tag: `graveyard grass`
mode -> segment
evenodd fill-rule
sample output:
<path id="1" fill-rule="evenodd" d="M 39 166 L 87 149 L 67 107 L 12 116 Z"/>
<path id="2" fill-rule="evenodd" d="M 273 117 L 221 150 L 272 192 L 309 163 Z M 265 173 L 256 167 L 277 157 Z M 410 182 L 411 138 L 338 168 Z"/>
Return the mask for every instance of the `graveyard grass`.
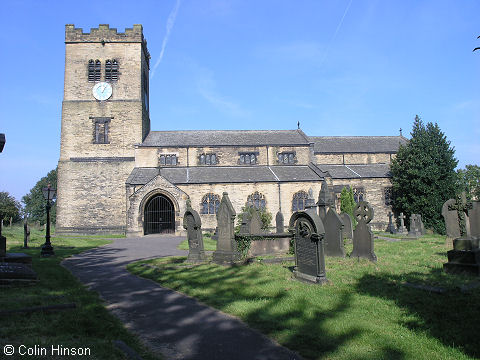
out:
<path id="1" fill-rule="evenodd" d="M 204 233 L 203 236 L 204 250 L 207 251 L 216 251 L 217 241 L 213 239 L 212 238 L 210 233 Z M 178 249 L 183 250 L 189 250 L 188 239 L 183 240 L 178 246 Z"/>
<path id="2" fill-rule="evenodd" d="M 478 310 L 480 299 L 480 287 L 470 289 L 468 294 L 460 291 L 461 286 L 478 283 L 478 279 L 466 276 L 451 275 L 443 272 L 442 266 L 447 260 L 446 255 L 445 236 L 427 235 L 415 241 L 388 241 L 384 239 L 375 239 L 375 252 L 378 258 L 378 263 L 350 258 L 326 258 L 327 277 L 331 282 L 323 286 L 311 285 L 292 280 L 293 262 L 285 262 L 279 265 L 256 263 L 248 265 L 225 267 L 210 263 L 193 266 L 184 262 L 184 257 L 155 259 L 130 264 L 128 268 L 134 273 L 154 280 L 167 287 L 196 298 L 211 306 L 238 317 L 271 338 L 308 359 L 469 359 L 480 356 L 480 344 L 477 338 L 480 328 L 480 316 Z M 448 292 L 439 294 L 404 286 L 405 282 L 445 288 Z M 345 246 L 347 254 L 352 252 L 351 242 Z"/>
<path id="3" fill-rule="evenodd" d="M 45 242 L 45 233 L 31 227 L 29 249 L 23 249 L 23 224 L 20 226 L 4 227 L 2 234 L 7 237 L 7 252 L 25 252 L 33 257 L 33 267 L 41 280 L 35 285 L 14 287 L 6 286 L 0 287 L 0 311 L 32 307 L 71 303 L 76 303 L 76 309 L 63 310 L 49 313 L 35 312 L 27 314 L 0 315 L 0 347 L 7 344 L 17 346 L 22 344 L 28 347 L 36 345 L 49 348 L 53 345 L 61 345 L 65 348 L 90 348 L 92 359 L 125 359 L 124 354 L 113 346 L 112 340 L 121 340 L 134 349 L 145 359 L 156 358 L 140 344 L 139 340 L 127 331 L 118 319 L 109 313 L 96 293 L 88 290 L 67 270 L 59 264 L 63 259 L 72 255 L 111 242 L 99 236 L 71 237 L 52 237 L 51 241 L 56 255 L 50 258 L 40 258 L 41 245 Z"/>

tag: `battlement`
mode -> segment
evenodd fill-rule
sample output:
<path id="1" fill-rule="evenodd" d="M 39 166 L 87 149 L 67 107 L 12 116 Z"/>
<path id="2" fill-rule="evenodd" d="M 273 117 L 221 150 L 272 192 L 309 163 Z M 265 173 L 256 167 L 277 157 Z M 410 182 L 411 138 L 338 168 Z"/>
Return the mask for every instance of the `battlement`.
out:
<path id="1" fill-rule="evenodd" d="M 143 26 L 139 24 L 133 25 L 133 28 L 126 28 L 124 33 L 119 33 L 116 28 L 110 28 L 108 24 L 100 24 L 98 28 L 92 28 L 89 33 L 84 33 L 82 28 L 77 28 L 72 24 L 67 24 L 65 27 L 65 43 L 72 43 L 95 42 L 105 43 L 112 42 L 143 42 L 146 48 L 146 41 L 143 36 Z"/>

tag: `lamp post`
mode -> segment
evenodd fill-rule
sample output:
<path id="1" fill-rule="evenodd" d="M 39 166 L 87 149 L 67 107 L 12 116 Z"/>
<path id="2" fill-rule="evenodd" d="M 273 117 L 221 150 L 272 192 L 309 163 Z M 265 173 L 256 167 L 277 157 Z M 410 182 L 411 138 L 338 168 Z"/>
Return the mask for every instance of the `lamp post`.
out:
<path id="1" fill-rule="evenodd" d="M 42 245 L 41 256 L 44 257 L 55 255 L 53 248 L 50 241 L 50 215 L 51 201 L 55 198 L 56 194 L 56 189 L 52 189 L 49 183 L 48 186 L 42 190 L 44 197 L 47 202 L 46 207 L 47 214 L 46 231 L 46 241 L 44 245 Z"/>

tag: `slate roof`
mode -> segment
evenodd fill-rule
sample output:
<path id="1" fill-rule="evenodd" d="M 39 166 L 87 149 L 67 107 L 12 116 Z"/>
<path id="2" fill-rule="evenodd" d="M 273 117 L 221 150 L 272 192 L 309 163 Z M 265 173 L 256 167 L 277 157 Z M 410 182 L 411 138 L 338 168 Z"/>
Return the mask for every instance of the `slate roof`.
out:
<path id="1" fill-rule="evenodd" d="M 323 171 L 328 172 L 333 179 L 343 179 L 366 178 L 387 178 L 391 177 L 390 172 L 390 168 L 389 164 L 363 164 L 361 165 L 317 165 L 317 167 Z"/>
<path id="2" fill-rule="evenodd" d="M 404 145 L 409 141 L 402 136 L 347 136 L 319 137 L 313 136 L 309 137 L 314 144 L 314 153 L 318 154 L 347 153 L 397 153 L 400 144 Z"/>
<path id="3" fill-rule="evenodd" d="M 311 142 L 309 138 L 300 130 L 193 130 L 185 131 L 151 131 L 140 146 L 151 147 L 174 147 L 197 146 L 249 146 L 272 145 L 304 145 L 308 146 Z"/>
<path id="4" fill-rule="evenodd" d="M 310 166 L 282 166 L 248 166 L 216 167 L 212 166 L 204 167 L 188 167 L 152 168 L 134 168 L 127 180 L 127 184 L 136 185 L 142 185 L 147 183 L 159 174 L 173 184 L 194 184 L 227 183 L 269 182 L 292 182 L 315 181 L 321 181 L 323 178 L 321 171 Z"/>

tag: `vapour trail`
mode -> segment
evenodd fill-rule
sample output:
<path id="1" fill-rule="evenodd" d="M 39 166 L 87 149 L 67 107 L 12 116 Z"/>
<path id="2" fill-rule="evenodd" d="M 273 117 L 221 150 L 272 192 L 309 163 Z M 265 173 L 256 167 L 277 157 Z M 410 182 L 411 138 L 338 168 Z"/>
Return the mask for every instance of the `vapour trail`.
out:
<path id="1" fill-rule="evenodd" d="M 170 35 L 170 33 L 174 25 L 180 5 L 181 0 L 176 0 L 176 1 L 175 5 L 170 14 L 167 20 L 166 27 L 166 32 L 165 36 L 163 40 L 161 51 L 159 57 L 156 62 L 152 70 L 150 78 L 152 79 L 154 77 L 155 71 L 161 62 L 163 58 L 166 46 L 168 42 Z"/>
<path id="2" fill-rule="evenodd" d="M 323 58 L 322 59 L 319 65 L 319 67 L 321 67 L 326 59 L 328 55 L 332 44 L 336 38 L 337 35 L 343 23 L 345 17 L 351 5 L 353 0 L 350 0 L 338 25 L 328 45 Z"/>

